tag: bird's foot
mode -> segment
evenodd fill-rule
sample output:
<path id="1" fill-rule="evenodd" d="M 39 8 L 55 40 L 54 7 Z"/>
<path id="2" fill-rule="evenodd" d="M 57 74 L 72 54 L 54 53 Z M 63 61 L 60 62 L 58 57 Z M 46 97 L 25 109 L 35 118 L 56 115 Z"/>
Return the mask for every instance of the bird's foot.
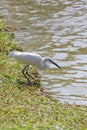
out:
<path id="1" fill-rule="evenodd" d="M 26 81 L 22 81 L 18 79 L 17 82 L 22 85 L 24 84 L 27 85 L 32 86 L 32 83 L 30 81 L 24 82 Z"/>

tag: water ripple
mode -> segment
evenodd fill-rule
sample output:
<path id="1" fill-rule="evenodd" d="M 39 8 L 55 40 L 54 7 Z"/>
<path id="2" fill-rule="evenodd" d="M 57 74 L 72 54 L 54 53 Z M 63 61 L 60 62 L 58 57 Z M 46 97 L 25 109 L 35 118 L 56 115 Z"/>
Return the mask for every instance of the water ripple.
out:
<path id="1" fill-rule="evenodd" d="M 0 15 L 8 20 L 10 24 L 13 24 L 15 29 L 15 36 L 17 40 L 24 49 L 25 50 L 32 52 L 31 51 L 41 54 L 43 56 L 49 56 L 53 58 L 55 62 L 56 62 L 61 66 L 62 70 L 60 72 L 54 65 L 50 64 L 49 63 L 50 69 L 46 70 L 48 71 L 43 72 L 43 79 L 42 77 L 43 83 L 44 91 L 48 91 L 50 95 L 51 95 L 55 98 L 62 101 L 62 102 L 66 102 L 79 104 L 83 104 L 87 105 L 87 4 L 85 0 L 72 1 L 72 0 L 59 1 L 53 0 L 31 0 L 33 1 L 25 0 L 26 1 L 21 0 L 17 1 L 13 0 L 1 0 L 0 3 Z"/>

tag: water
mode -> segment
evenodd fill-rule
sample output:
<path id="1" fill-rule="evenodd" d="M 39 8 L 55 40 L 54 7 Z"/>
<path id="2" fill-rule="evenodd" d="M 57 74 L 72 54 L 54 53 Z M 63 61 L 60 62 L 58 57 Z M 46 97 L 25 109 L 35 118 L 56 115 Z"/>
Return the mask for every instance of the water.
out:
<path id="1" fill-rule="evenodd" d="M 14 26 L 15 36 L 16 39 L 22 48 L 27 51 L 32 51 L 37 53 L 43 56 L 49 56 L 53 58 L 55 62 L 56 62 L 62 67 L 62 71 L 58 71 L 58 70 L 54 65 L 50 64 L 49 65 L 50 67 L 51 68 L 42 73 L 43 74 L 42 79 L 43 83 L 44 91 L 47 91 L 50 95 L 59 100 L 61 100 L 61 102 L 67 102 L 72 104 L 74 103 L 76 104 L 87 105 L 87 2 L 84 0 L 80 0 L 76 1 L 68 0 L 35 0 L 21 0 L 17 1 L 13 0 L 0 0 L 0 16 L 1 16 L 9 21 L 9 24 Z"/>

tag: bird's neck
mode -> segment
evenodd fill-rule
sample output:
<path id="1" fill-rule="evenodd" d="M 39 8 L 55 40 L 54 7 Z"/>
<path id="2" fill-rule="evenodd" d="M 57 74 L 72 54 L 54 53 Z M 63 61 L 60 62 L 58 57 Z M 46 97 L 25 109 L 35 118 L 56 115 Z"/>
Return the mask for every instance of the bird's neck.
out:
<path id="1" fill-rule="evenodd" d="M 42 69 L 42 70 L 47 68 L 46 58 L 43 58 L 41 62 L 40 69 Z"/>

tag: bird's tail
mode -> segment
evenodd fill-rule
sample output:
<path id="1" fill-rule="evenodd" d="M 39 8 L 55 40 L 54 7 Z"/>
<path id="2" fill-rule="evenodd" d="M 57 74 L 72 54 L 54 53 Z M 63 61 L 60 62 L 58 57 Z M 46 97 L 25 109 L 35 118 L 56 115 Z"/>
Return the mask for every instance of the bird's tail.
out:
<path id="1" fill-rule="evenodd" d="M 19 53 L 16 51 L 12 51 L 10 52 L 9 52 L 8 56 L 10 57 L 14 57 Z"/>

